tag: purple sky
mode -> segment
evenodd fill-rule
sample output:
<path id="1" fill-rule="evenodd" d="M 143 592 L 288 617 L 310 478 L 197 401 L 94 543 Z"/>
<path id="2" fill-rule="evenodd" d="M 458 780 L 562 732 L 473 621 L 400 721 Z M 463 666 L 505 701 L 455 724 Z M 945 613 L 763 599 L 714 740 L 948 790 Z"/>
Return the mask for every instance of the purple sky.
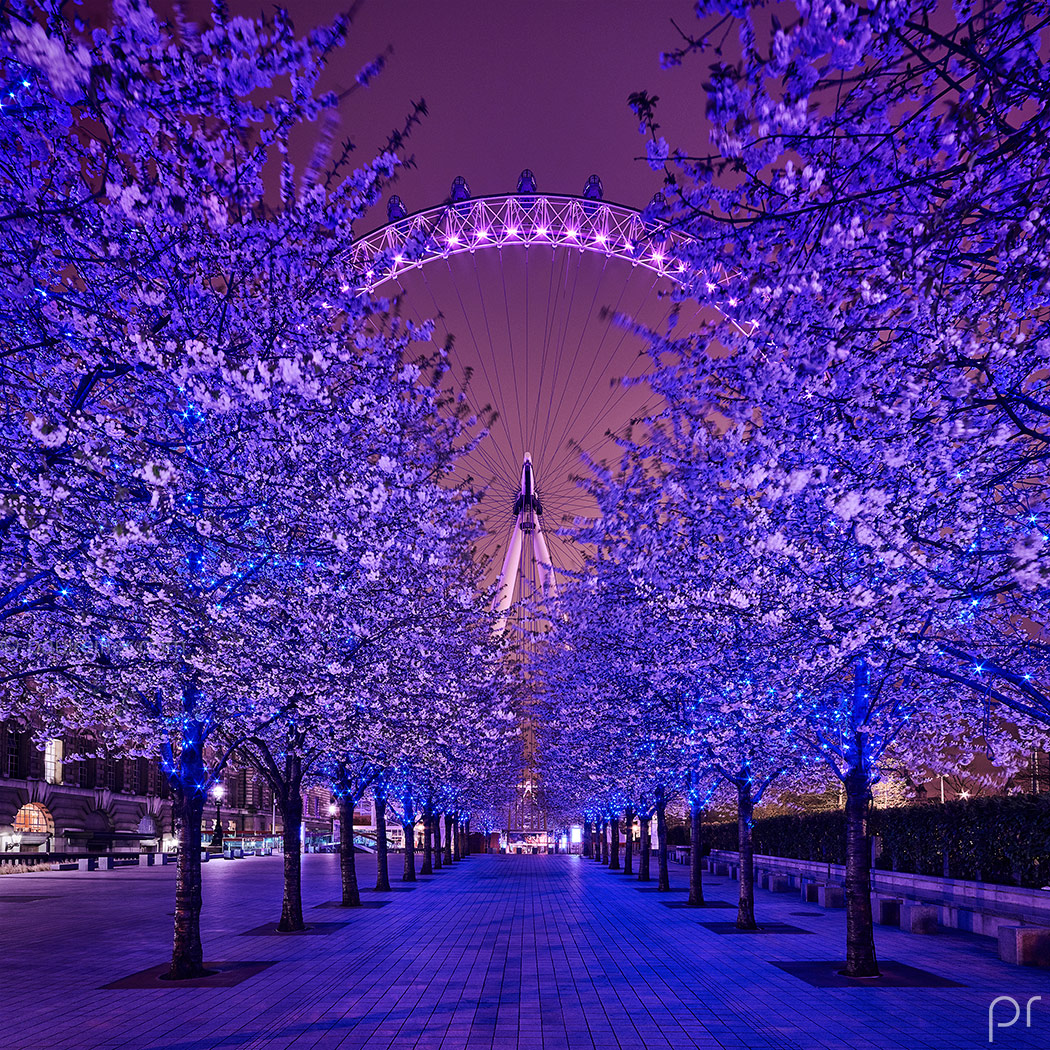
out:
<path id="1" fill-rule="evenodd" d="M 367 90 L 354 92 L 343 106 L 341 134 L 352 137 L 365 160 L 402 123 L 412 101 L 424 98 L 430 113 L 408 143 L 417 166 L 402 173 L 395 188 L 410 212 L 444 202 L 454 176 L 464 175 L 474 196 L 513 192 L 521 169 L 532 168 L 541 192 L 579 195 L 592 172 L 602 177 L 606 199 L 641 209 L 662 183 L 640 156 L 646 147 L 626 98 L 640 89 L 659 96 L 662 127 L 669 141 L 705 145 L 701 63 L 663 71 L 658 56 L 680 39 L 671 20 L 690 30 L 696 23 L 688 0 L 540 0 L 525 5 L 501 0 L 364 0 L 346 46 L 335 58 L 324 86 L 346 88 L 364 64 L 392 45 L 388 66 Z M 617 377 L 640 370 L 639 345 L 599 317 L 606 306 L 657 320 L 668 310 L 652 277 L 615 262 L 606 266 L 595 257 L 544 256 L 534 248 L 527 260 L 483 251 L 445 267 L 435 262 L 403 281 L 406 311 L 418 318 L 441 316 L 437 334 L 454 336 L 457 366 L 474 371 L 469 390 L 473 403 L 495 405 L 501 418 L 488 445 L 464 465 L 464 472 L 490 490 L 481 514 L 493 537 L 483 550 L 498 563 L 511 521 L 510 509 L 524 451 L 534 456 L 548 535 L 568 518 L 591 513 L 592 506 L 570 477 L 582 469 L 573 441 L 601 457 L 616 453 L 605 432 L 620 430 L 645 400 L 644 390 L 617 388 Z M 336 0 L 290 0 L 289 9 L 300 31 L 331 18 L 340 8 Z M 568 567 L 580 562 L 572 547 L 552 536 L 553 558 Z M 385 202 L 356 234 L 386 222 Z M 234 0 L 234 13 L 257 13 L 259 5 Z"/>
<path id="2" fill-rule="evenodd" d="M 661 96 L 669 137 L 698 139 L 703 119 L 699 66 L 662 71 L 658 55 L 678 41 L 671 19 L 688 28 L 696 23 L 689 0 L 536 0 L 527 4 L 500 0 L 364 0 L 345 50 L 336 58 L 332 83 L 349 85 L 360 66 L 389 44 L 394 49 L 386 70 L 368 91 L 357 94 L 346 108 L 345 128 L 364 150 L 383 141 L 388 130 L 400 122 L 410 100 L 424 98 L 431 113 L 410 144 L 419 168 L 403 176 L 399 191 L 411 211 L 443 200 L 454 176 L 464 174 L 475 196 L 512 191 L 521 168 L 531 168 L 545 192 L 579 193 L 592 171 L 603 177 L 607 199 L 641 207 L 659 187 L 659 177 L 635 157 L 645 149 L 626 101 L 629 92 L 644 89 Z M 337 2 L 290 0 L 288 6 L 299 29 L 326 20 L 341 7 Z M 238 8 L 245 13 L 259 9 L 246 2 Z"/>

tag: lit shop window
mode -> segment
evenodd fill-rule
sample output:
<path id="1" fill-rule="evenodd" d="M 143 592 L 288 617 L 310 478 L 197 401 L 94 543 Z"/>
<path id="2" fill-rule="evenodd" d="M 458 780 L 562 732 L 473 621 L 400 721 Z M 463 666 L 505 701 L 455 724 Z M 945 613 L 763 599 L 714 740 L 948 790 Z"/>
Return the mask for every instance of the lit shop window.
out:
<path id="1" fill-rule="evenodd" d="M 23 834 L 38 834 L 45 835 L 51 833 L 52 825 L 48 811 L 42 804 L 30 802 L 20 808 L 13 823 L 13 828 L 16 833 Z"/>

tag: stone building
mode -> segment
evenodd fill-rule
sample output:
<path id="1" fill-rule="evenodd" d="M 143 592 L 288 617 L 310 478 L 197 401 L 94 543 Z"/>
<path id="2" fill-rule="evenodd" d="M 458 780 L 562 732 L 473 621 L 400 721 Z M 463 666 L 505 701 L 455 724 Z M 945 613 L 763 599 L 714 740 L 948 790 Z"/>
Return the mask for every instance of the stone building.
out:
<path id="1" fill-rule="evenodd" d="M 90 756 L 94 748 L 89 738 L 73 736 L 48 741 L 42 750 L 36 746 L 31 733 L 11 722 L 0 721 L 0 854 L 49 853 L 157 852 L 176 848 L 168 786 L 157 759 Z M 209 798 L 201 825 L 206 845 L 220 821 L 225 843 L 277 846 L 282 824 L 268 784 L 253 770 L 229 765 L 221 780 L 222 791 Z M 332 838 L 331 795 L 326 791 L 312 788 L 304 797 L 304 839 L 315 844 Z"/>

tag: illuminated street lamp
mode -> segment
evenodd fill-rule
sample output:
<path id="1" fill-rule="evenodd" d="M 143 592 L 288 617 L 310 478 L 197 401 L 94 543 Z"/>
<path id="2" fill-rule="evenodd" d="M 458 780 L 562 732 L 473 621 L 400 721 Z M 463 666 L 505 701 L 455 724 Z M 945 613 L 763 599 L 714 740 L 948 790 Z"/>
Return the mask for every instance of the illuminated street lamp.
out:
<path id="1" fill-rule="evenodd" d="M 224 793 L 224 788 L 221 783 L 217 783 L 212 787 L 212 792 L 216 805 L 216 813 L 214 830 L 211 842 L 211 848 L 218 850 L 223 850 L 223 835 L 221 823 L 221 803 Z"/>
<path id="2" fill-rule="evenodd" d="M 331 841 L 334 846 L 335 842 L 335 818 L 338 811 L 337 805 L 333 802 L 329 804 L 328 810 L 328 814 L 330 818 L 331 826 Z"/>

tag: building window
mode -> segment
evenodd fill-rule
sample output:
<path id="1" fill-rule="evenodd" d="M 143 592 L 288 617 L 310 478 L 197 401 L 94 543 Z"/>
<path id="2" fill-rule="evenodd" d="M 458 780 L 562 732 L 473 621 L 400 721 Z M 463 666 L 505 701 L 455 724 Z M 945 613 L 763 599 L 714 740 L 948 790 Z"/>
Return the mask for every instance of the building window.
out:
<path id="1" fill-rule="evenodd" d="M 61 739 L 54 739 L 47 741 L 44 751 L 44 778 L 47 783 L 57 785 L 63 783 L 63 743 Z"/>
<path id="2" fill-rule="evenodd" d="M 9 729 L 7 733 L 6 752 L 4 756 L 5 762 L 5 772 L 7 776 L 18 778 L 21 774 L 20 751 L 20 744 L 19 735 L 14 731 Z"/>
<path id="3" fill-rule="evenodd" d="M 16 833 L 23 834 L 35 834 L 44 835 L 52 833 L 52 823 L 48 811 L 42 804 L 31 802 L 21 807 L 17 814 L 13 823 L 13 828 Z"/>

